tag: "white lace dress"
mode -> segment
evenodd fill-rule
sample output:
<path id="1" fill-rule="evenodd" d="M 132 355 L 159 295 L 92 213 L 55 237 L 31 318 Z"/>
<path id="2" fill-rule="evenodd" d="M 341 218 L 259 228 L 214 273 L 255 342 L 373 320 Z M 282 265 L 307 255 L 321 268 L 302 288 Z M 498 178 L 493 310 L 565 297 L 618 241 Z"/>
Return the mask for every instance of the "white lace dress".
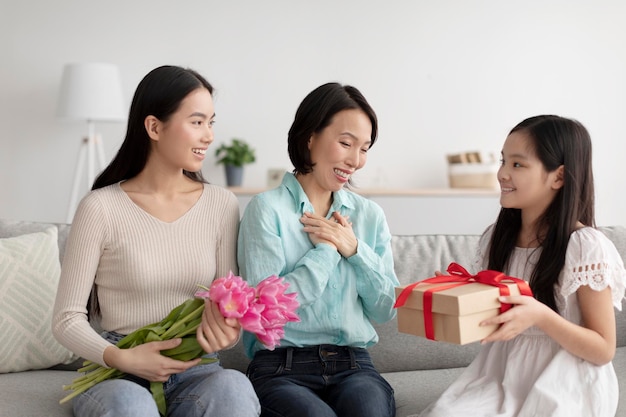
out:
<path id="1" fill-rule="evenodd" d="M 421 413 L 419 417 L 452 417 L 456 416 L 489 417 L 501 416 L 534 417 L 540 416 L 561 417 L 615 417 L 618 399 L 618 383 L 612 363 L 597 366 L 572 355 L 563 349 L 537 327 L 531 327 L 510 341 L 490 343 L 484 346 L 476 358 L 458 379 L 443 393 L 441 397 Z M 564 269 L 560 276 L 556 294 L 557 308 L 566 319 L 577 324 L 581 324 L 581 314 L 575 290 L 584 284 L 597 291 L 611 286 L 613 305 L 620 310 L 626 284 L 626 274 L 622 259 L 611 241 L 601 232 L 592 228 L 582 228 L 572 234 L 568 247 Z M 508 275 L 528 279 L 540 251 L 535 249 L 516 248 L 512 257 Z M 476 270 L 485 269 L 484 258 L 491 229 L 481 239 L 479 255 L 475 266 Z"/>

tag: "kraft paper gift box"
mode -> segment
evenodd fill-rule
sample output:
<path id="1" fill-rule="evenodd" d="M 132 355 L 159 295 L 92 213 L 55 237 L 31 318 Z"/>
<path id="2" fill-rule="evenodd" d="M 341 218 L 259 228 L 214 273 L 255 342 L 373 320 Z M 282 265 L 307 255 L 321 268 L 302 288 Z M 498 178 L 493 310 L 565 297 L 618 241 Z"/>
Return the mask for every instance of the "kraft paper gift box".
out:
<path id="1" fill-rule="evenodd" d="M 398 330 L 403 333 L 426 337 L 430 339 L 463 345 L 483 339 L 497 329 L 498 325 L 478 326 L 481 321 L 496 316 L 512 306 L 505 304 L 501 304 L 497 298 L 501 295 L 532 295 L 528 286 L 524 281 L 504 275 L 495 271 L 481 271 L 475 276 L 470 275 L 461 267 L 453 262 L 447 270 L 461 269 L 464 276 L 460 281 L 458 276 L 441 276 L 396 288 L 396 297 L 399 301 L 405 287 L 414 286 L 401 306 L 397 304 L 397 312 Z M 424 312 L 426 292 L 432 291 L 432 305 L 431 314 Z M 485 273 L 493 277 L 497 275 L 498 279 L 490 284 L 480 283 L 480 276 Z M 428 335 L 426 317 L 431 316 L 432 335 Z M 501 292 L 501 287 L 509 288 Z M 427 281 L 440 281 L 434 283 Z"/>

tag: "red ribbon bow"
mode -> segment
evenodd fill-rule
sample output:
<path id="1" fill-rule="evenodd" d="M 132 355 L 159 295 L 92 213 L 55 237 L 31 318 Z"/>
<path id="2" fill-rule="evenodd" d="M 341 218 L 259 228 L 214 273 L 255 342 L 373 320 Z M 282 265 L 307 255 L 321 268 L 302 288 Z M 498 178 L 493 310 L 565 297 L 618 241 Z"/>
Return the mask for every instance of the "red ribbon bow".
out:
<path id="1" fill-rule="evenodd" d="M 532 296 L 532 292 L 527 282 L 521 279 L 508 276 L 500 272 L 492 270 L 479 271 L 476 275 L 472 275 L 464 268 L 460 265 L 453 262 L 448 266 L 447 271 L 449 275 L 438 276 L 413 283 L 405 287 L 397 298 L 394 308 L 402 307 L 406 302 L 412 291 L 417 285 L 424 284 L 449 284 L 439 286 L 425 290 L 423 296 L 423 304 L 425 336 L 430 340 L 434 340 L 434 329 L 432 315 L 432 305 L 433 293 L 464 285 L 471 283 L 480 283 L 498 287 L 501 296 L 506 296 L 510 295 L 509 287 L 501 281 L 511 281 L 515 283 L 519 289 L 521 295 Z M 507 303 L 501 303 L 500 310 L 500 314 L 506 311 L 513 306 Z"/>

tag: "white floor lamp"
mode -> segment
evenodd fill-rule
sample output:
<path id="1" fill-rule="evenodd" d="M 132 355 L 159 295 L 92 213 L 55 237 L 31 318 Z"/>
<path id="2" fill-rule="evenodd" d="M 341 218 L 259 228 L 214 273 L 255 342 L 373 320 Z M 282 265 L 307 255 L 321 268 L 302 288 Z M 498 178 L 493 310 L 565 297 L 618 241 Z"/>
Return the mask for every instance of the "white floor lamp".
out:
<path id="1" fill-rule="evenodd" d="M 95 130 L 95 121 L 119 121 L 124 120 L 126 116 L 123 103 L 122 91 L 118 69 L 115 65 L 104 63 L 76 63 L 66 65 L 64 69 L 61 84 L 57 113 L 60 118 L 74 120 L 86 120 L 88 124 L 88 136 L 82 141 L 78 156 L 69 208 L 67 218 L 67 223 L 71 223 L 78 200 L 92 187 L 96 174 L 105 169 L 105 159 L 101 137 Z M 81 184 L 85 184 L 85 164 L 87 165 L 86 174 L 86 188 L 80 193 Z M 96 172 L 96 156 L 98 165 Z"/>

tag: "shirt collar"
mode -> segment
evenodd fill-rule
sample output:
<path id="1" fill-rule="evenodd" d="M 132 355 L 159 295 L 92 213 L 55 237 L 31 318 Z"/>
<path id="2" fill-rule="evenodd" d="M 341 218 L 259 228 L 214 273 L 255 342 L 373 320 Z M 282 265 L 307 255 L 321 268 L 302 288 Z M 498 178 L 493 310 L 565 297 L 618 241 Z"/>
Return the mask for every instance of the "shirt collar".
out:
<path id="1" fill-rule="evenodd" d="M 311 202 L 293 173 L 286 173 L 283 178 L 282 183 L 289 191 L 294 200 L 295 205 L 299 208 L 301 215 L 305 212 L 313 212 L 314 210 Z M 329 213 L 336 211 L 342 212 L 341 208 L 345 207 L 352 209 L 354 208 L 354 202 L 349 198 L 349 194 L 346 190 L 342 189 L 333 193 L 333 202 L 329 211 Z"/>

